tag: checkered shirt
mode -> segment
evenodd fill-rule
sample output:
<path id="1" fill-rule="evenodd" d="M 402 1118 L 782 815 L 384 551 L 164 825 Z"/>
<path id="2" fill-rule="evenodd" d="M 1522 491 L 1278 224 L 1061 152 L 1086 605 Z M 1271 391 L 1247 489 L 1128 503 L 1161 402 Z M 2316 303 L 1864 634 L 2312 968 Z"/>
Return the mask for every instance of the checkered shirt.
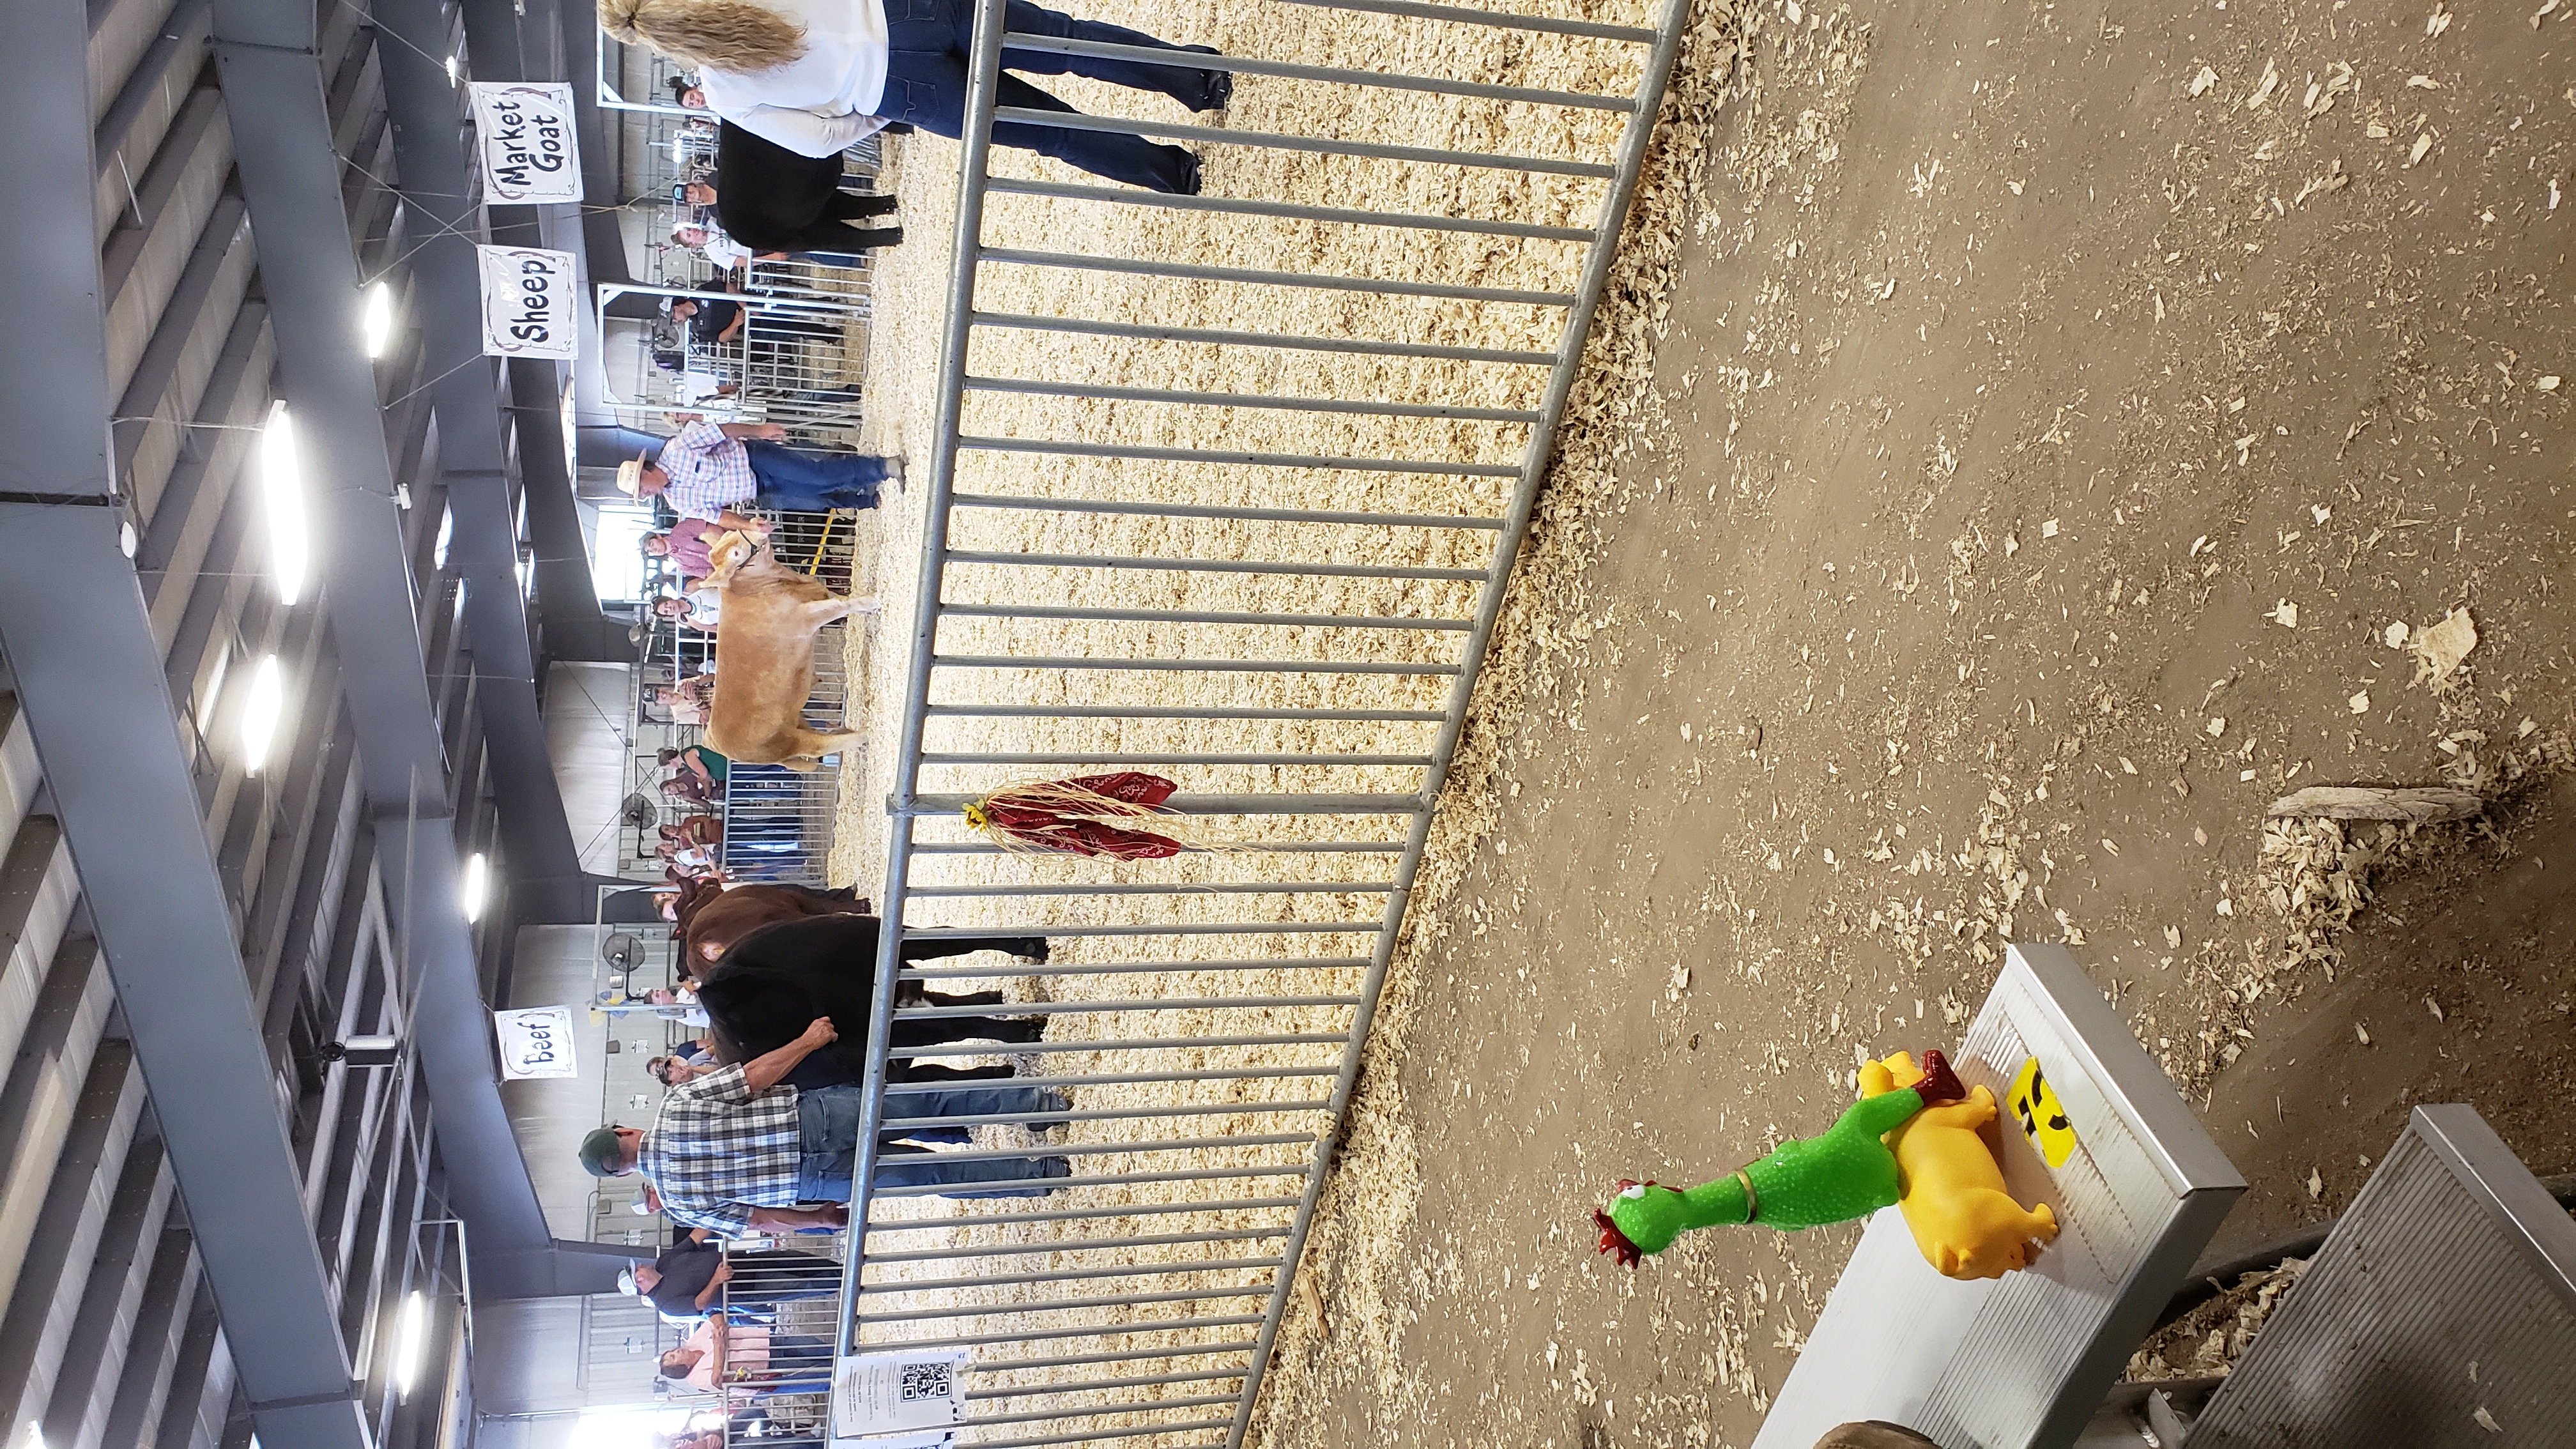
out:
<path id="1" fill-rule="evenodd" d="M 681 517 L 714 520 L 724 510 L 752 499 L 760 488 L 750 465 L 748 452 L 739 441 L 725 436 L 718 424 L 702 421 L 688 425 L 664 445 L 657 464 L 670 480 L 662 497 Z"/>
<path id="2" fill-rule="evenodd" d="M 781 1085 L 757 1094 L 750 1092 L 744 1067 L 726 1066 L 670 1089 L 640 1151 L 639 1170 L 654 1184 L 669 1215 L 687 1225 L 732 1235 L 748 1232 L 754 1207 L 793 1207 L 798 1201 L 801 1141 L 796 1089 Z"/>

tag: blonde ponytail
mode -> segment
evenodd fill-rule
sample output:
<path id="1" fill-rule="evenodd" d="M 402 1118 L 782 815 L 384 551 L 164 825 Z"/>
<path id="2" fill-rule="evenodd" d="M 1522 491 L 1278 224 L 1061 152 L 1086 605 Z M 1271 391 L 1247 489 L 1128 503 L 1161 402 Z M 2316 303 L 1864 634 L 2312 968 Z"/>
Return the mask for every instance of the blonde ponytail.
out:
<path id="1" fill-rule="evenodd" d="M 739 74 L 755 73 L 794 61 L 806 53 L 802 27 L 751 0 L 597 0 L 597 16 L 603 32 L 622 43 L 645 45 L 685 64 Z"/>

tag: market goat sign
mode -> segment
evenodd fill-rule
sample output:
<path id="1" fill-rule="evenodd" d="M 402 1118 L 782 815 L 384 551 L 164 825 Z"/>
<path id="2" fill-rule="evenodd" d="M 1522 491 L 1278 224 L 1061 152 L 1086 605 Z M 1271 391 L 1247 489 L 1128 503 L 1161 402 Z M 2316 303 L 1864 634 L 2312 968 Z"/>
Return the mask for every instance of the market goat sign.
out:
<path id="1" fill-rule="evenodd" d="M 577 1073 L 573 1040 L 574 1013 L 569 1005 L 494 1011 L 504 1080 L 576 1077 Z"/>
<path id="2" fill-rule="evenodd" d="M 578 202 L 583 194 L 573 123 L 573 97 L 569 83 L 542 84 L 473 82 L 471 87 L 486 201 L 515 204 Z"/>
<path id="3" fill-rule="evenodd" d="M 576 294 L 578 286 L 577 262 L 571 253 L 529 248 L 477 246 L 482 295 L 485 355 L 572 360 L 577 350 Z"/>

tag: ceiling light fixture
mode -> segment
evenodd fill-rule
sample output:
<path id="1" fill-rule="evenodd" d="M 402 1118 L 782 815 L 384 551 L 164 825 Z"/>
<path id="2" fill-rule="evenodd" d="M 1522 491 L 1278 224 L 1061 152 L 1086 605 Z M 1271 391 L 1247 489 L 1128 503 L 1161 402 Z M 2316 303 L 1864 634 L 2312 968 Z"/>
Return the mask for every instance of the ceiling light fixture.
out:
<path id="1" fill-rule="evenodd" d="M 260 451 L 261 483 L 273 577 L 281 604 L 292 606 L 300 600 L 310 565 L 310 549 L 299 451 L 292 420 L 283 399 L 273 403 L 262 435 Z"/>
<path id="2" fill-rule="evenodd" d="M 460 900 L 465 919 L 470 923 L 478 921 L 485 907 L 489 884 L 489 869 L 486 855 L 479 852 L 471 856 L 465 864 L 460 890 Z"/>
<path id="3" fill-rule="evenodd" d="M 406 1299 L 401 1313 L 393 1375 L 398 1394 L 406 1401 L 417 1380 L 425 1345 L 426 1329 L 426 1294 L 415 1290 Z"/>
<path id="4" fill-rule="evenodd" d="M 391 289 L 388 283 L 379 280 L 367 289 L 362 311 L 362 334 L 367 355 L 370 359 L 382 358 L 393 328 L 393 303 Z"/>
<path id="5" fill-rule="evenodd" d="M 282 676 L 277 656 L 271 654 L 263 657 L 256 668 L 249 691 L 244 699 L 240 721 L 240 744 L 245 773 L 256 775 L 265 764 L 283 711 L 283 689 Z"/>

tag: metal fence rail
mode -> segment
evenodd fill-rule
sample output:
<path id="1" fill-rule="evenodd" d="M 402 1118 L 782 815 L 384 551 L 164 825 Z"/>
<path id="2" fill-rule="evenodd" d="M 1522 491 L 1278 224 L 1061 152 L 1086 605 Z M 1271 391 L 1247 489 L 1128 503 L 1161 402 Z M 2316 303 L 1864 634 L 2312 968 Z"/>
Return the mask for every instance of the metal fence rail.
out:
<path id="1" fill-rule="evenodd" d="M 1304 87 L 1362 138 L 994 109 L 1001 47 L 1167 61 L 1170 53 L 1002 34 L 1003 0 L 982 0 L 933 441 L 922 468 L 927 521 L 898 754 L 848 1282 L 845 1351 L 968 1347 L 969 1412 L 958 1442 L 999 1448 L 1241 1445 L 1290 1292 L 1442 788 L 1678 48 L 1685 4 L 1659 0 L 1651 28 L 1379 0 L 1282 0 L 1306 11 L 1368 11 L 1372 33 L 1506 31 L 1517 56 L 1560 46 L 1610 60 L 1525 77 L 1620 75 L 1590 91 L 1214 56 L 1253 87 Z M 1126 862 L 1006 852 L 965 827 L 965 807 L 1001 784 L 1119 768 L 1171 776 L 1183 854 Z M 1243 162 L 1235 194 L 1184 197 L 994 173 L 993 121 L 1038 120 L 1167 136 Z M 1000 1110 L 949 1116 L 923 1066 L 1005 1062 L 1017 1069 Z M 1504 151 L 1453 142 L 1496 113 L 1541 117 Z M 984 937 L 1048 938 L 1045 968 L 975 949 Z M 917 994 L 983 989 L 1011 999 L 947 1004 Z"/>

